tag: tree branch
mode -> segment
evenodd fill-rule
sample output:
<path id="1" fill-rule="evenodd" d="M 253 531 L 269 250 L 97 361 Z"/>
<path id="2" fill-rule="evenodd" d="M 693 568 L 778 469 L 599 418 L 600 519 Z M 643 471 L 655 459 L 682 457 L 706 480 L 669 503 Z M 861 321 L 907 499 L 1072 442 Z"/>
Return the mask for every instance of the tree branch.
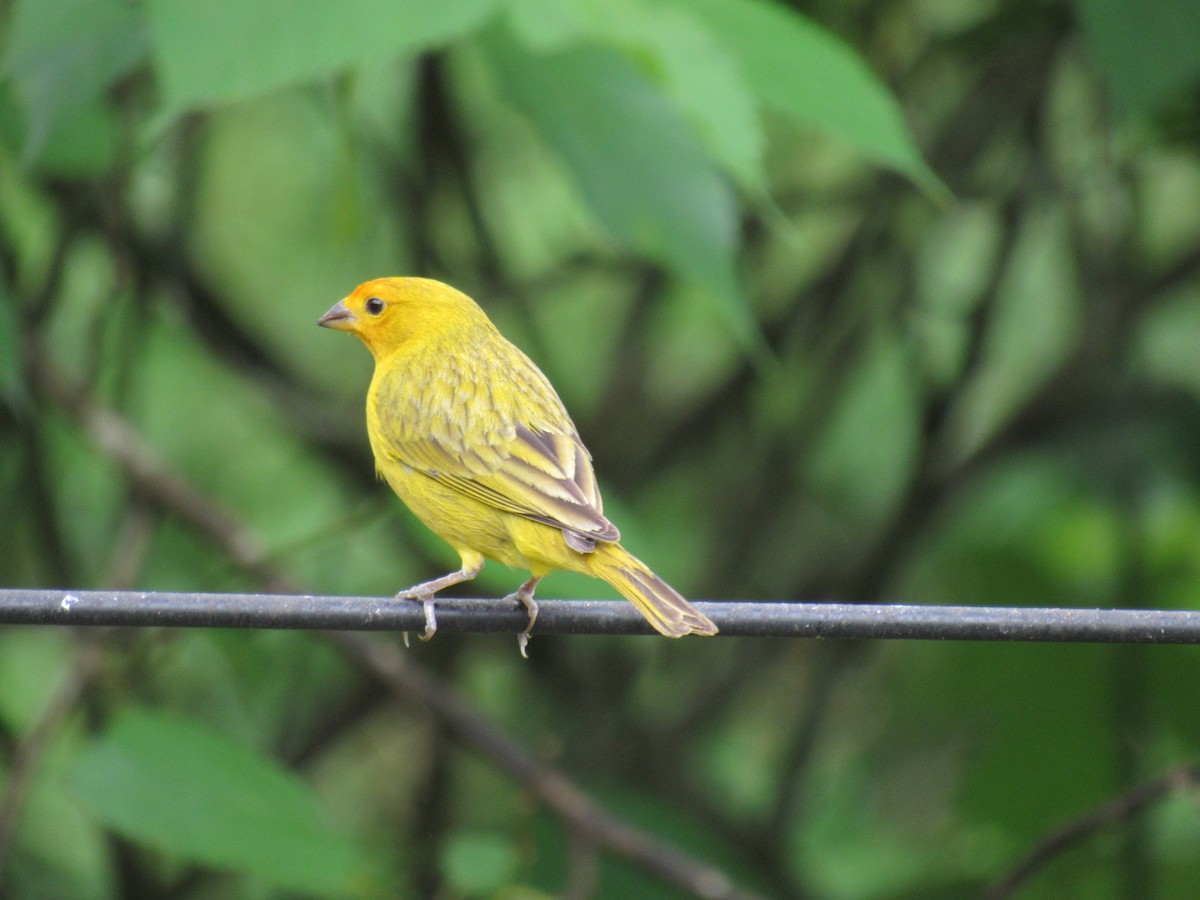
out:
<path id="1" fill-rule="evenodd" d="M 1171 795 L 1200 784 L 1200 763 L 1178 767 L 1159 778 L 1136 787 L 1104 804 L 1087 814 L 1052 831 L 1034 846 L 1003 879 L 994 885 L 985 895 L 988 900 L 1003 900 L 1014 895 L 1017 889 L 1056 856 L 1102 829 L 1122 823 L 1138 815 L 1148 807 Z"/>
<path id="2" fill-rule="evenodd" d="M 8 775 L 6 791 L 0 801 L 0 885 L 3 885 L 4 868 L 14 840 L 22 809 L 38 767 L 51 741 L 62 723 L 67 719 L 84 689 L 99 667 L 101 657 L 99 645 L 88 639 L 79 645 L 72 664 L 29 733 L 16 748 Z"/>
<path id="3" fill-rule="evenodd" d="M 43 352 L 36 350 L 30 354 L 29 362 L 36 387 L 47 397 L 62 406 L 83 430 L 101 453 L 120 467 L 128 481 L 163 508 L 176 514 L 211 542 L 236 565 L 269 590 L 286 591 L 291 586 L 269 560 L 261 542 L 228 511 L 212 501 L 197 487 L 171 468 L 155 449 L 122 417 L 112 410 L 94 403 L 88 395 L 68 381 Z"/>
<path id="4" fill-rule="evenodd" d="M 478 752 L 516 780 L 553 811 L 584 841 L 624 857 L 698 898 L 744 898 L 752 896 L 734 887 L 722 872 L 659 840 L 649 832 L 615 817 L 597 805 L 558 770 L 535 759 L 526 750 L 477 713 L 453 689 L 419 667 L 391 644 L 354 632 L 332 632 L 328 636 L 369 671 L 389 685 L 400 699 L 426 707 L 449 733 Z"/>

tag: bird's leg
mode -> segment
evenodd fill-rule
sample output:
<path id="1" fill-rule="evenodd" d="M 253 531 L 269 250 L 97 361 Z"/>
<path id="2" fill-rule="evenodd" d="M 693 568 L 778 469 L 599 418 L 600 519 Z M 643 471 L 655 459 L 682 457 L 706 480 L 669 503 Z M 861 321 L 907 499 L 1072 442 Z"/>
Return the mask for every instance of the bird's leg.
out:
<path id="1" fill-rule="evenodd" d="M 523 604 L 528 611 L 529 618 L 527 626 L 524 631 L 519 634 L 517 639 L 521 655 L 527 659 L 527 646 L 532 629 L 537 619 L 539 609 L 534 597 L 534 592 L 542 576 L 536 576 L 529 579 L 515 592 L 504 598 L 506 600 L 516 600 Z"/>
<path id="2" fill-rule="evenodd" d="M 407 599 L 418 600 L 422 603 L 426 625 L 424 633 L 420 636 L 422 640 L 430 640 L 437 630 L 434 595 L 440 590 L 475 578 L 482 568 L 484 560 L 481 554 L 460 551 L 462 566 L 458 571 L 421 583 L 396 594 L 396 599 Z M 404 637 L 407 644 L 407 631 Z"/>

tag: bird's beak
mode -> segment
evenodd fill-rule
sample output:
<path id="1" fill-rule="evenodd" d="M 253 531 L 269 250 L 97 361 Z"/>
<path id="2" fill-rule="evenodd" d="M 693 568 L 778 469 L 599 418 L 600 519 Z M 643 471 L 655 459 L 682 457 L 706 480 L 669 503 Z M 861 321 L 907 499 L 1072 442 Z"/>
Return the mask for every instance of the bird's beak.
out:
<path id="1" fill-rule="evenodd" d="M 348 309 L 344 300 L 334 305 L 318 319 L 317 325 L 337 330 L 350 331 L 356 326 L 357 320 L 352 312 Z"/>

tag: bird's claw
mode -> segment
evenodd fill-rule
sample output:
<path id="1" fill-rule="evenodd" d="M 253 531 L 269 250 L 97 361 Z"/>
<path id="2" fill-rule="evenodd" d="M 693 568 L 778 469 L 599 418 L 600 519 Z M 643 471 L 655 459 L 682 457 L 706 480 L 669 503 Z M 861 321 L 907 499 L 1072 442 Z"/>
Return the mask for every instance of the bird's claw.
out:
<path id="1" fill-rule="evenodd" d="M 394 595 L 396 600 L 415 600 L 421 602 L 423 609 L 425 621 L 425 628 L 423 633 L 418 636 L 421 641 L 428 641 L 437 633 L 437 625 L 435 607 L 435 598 L 433 593 L 421 591 L 407 590 Z M 407 630 L 403 634 L 405 647 L 409 647 L 409 636 Z"/>
<path id="2" fill-rule="evenodd" d="M 435 610 L 435 602 L 433 594 L 428 594 L 421 597 L 424 613 L 426 627 L 423 633 L 419 636 L 422 641 L 428 641 L 434 636 L 437 630 L 437 626 Z"/>
<path id="3" fill-rule="evenodd" d="M 528 612 L 528 622 L 526 628 L 516 636 L 520 653 L 523 658 L 529 659 L 527 649 L 532 630 L 538 617 L 538 605 L 532 596 L 532 592 L 527 590 L 524 587 L 505 599 L 519 601 Z"/>

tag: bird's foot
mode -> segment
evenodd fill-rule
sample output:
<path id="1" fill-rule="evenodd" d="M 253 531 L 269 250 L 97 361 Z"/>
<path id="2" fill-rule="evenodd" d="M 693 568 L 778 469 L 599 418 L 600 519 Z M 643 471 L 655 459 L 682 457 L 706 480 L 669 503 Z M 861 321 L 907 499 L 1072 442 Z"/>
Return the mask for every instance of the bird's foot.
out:
<path id="1" fill-rule="evenodd" d="M 530 636 L 530 632 L 533 626 L 533 622 L 536 618 L 536 603 L 535 605 L 535 612 L 531 613 L 530 618 L 530 623 L 525 630 L 518 634 L 517 639 L 520 654 L 525 659 L 529 659 L 527 648 Z"/>
<path id="2" fill-rule="evenodd" d="M 433 637 L 437 630 L 437 626 L 435 610 L 435 602 L 433 594 L 428 594 L 421 598 L 423 607 L 425 622 L 425 631 L 419 636 L 422 641 L 428 641 Z"/>
<path id="3" fill-rule="evenodd" d="M 483 564 L 483 556 L 473 551 L 459 550 L 463 565 L 461 569 L 438 578 L 415 585 L 394 595 L 397 600 L 417 600 L 422 603 L 426 627 L 424 633 L 419 637 L 424 641 L 429 641 L 437 631 L 434 595 L 445 588 L 473 579 L 479 572 Z M 407 632 L 405 634 L 405 645 L 408 646 Z"/>
<path id="4" fill-rule="evenodd" d="M 434 593 L 427 591 L 421 591 L 414 589 L 400 592 L 396 596 L 396 600 L 416 600 L 422 603 L 425 621 L 425 631 L 418 637 L 423 641 L 428 641 L 433 637 L 437 630 Z M 408 632 L 404 632 L 404 638 L 405 646 L 408 647 Z"/>
<path id="5" fill-rule="evenodd" d="M 508 595 L 505 599 L 518 601 L 528 610 L 528 622 L 526 627 L 517 637 L 519 650 L 523 658 L 528 659 L 527 646 L 534 626 L 538 616 L 539 607 L 534 598 L 534 591 L 541 577 L 535 577 L 526 582 L 513 594 Z"/>

